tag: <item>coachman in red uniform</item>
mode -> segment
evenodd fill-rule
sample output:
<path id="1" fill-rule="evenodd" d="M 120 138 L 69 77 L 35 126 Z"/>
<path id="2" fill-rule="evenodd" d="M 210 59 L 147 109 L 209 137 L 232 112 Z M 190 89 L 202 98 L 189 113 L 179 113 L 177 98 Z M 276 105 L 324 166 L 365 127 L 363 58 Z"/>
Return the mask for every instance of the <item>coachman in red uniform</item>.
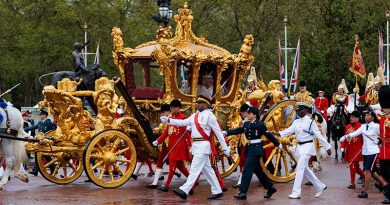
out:
<path id="1" fill-rule="evenodd" d="M 327 119 L 327 110 L 329 106 L 329 102 L 327 98 L 325 97 L 324 96 L 324 91 L 318 91 L 319 96 L 316 98 L 315 99 L 315 103 L 316 109 L 320 111 L 323 116 L 326 121 Z"/>
<path id="2" fill-rule="evenodd" d="M 378 92 L 378 98 L 380 105 L 382 109 L 383 116 L 381 116 L 380 121 L 380 134 L 382 143 L 381 145 L 380 152 L 378 156 L 380 163 L 380 173 L 387 182 L 390 182 L 390 85 L 385 85 L 380 88 Z M 390 204 L 390 189 L 388 183 L 384 190 L 385 199 L 381 202 L 384 204 Z"/>
<path id="3" fill-rule="evenodd" d="M 186 166 L 186 161 L 191 160 L 191 156 L 189 151 L 188 142 L 190 139 L 190 133 L 186 129 L 186 127 L 182 127 L 171 125 L 167 125 L 164 130 L 160 137 L 153 143 L 154 145 L 158 144 L 163 143 L 166 138 L 168 138 L 169 142 L 168 148 L 168 152 L 171 151 L 168 157 L 169 161 L 169 169 L 168 178 L 164 185 L 159 188 L 166 193 L 169 189 L 169 186 L 175 172 L 176 168 L 177 168 L 188 178 L 189 172 Z M 187 118 L 184 114 L 180 112 L 181 104 L 179 100 L 174 100 L 170 103 L 170 107 L 172 115 L 169 117 L 172 119 L 185 119 Z M 176 142 L 178 144 L 175 146 Z"/>
<path id="4" fill-rule="evenodd" d="M 351 162 L 350 167 L 349 165 L 350 171 L 350 180 L 351 178 L 350 185 L 346 188 L 350 189 L 354 189 L 356 188 L 355 181 L 355 177 L 356 173 L 360 175 L 363 179 L 364 178 L 364 174 L 363 170 L 359 167 L 359 162 L 363 161 L 362 150 L 363 143 L 363 139 L 361 135 L 354 138 L 344 141 L 341 147 L 344 147 L 345 151 L 344 160 L 347 162 Z M 345 133 L 346 135 L 353 132 L 357 130 L 361 127 L 361 123 L 359 122 L 360 114 L 360 113 L 356 111 L 352 111 L 350 119 L 351 123 L 345 127 Z"/>

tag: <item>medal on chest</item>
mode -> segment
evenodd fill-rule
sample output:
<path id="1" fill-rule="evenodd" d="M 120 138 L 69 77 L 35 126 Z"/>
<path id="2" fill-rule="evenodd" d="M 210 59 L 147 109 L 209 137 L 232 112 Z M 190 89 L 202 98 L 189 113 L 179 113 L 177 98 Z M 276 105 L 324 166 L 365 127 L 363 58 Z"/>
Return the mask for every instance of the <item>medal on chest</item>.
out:
<path id="1" fill-rule="evenodd" d="M 170 126 L 168 129 L 168 135 L 172 135 L 173 132 L 174 134 L 175 128 L 172 126 Z"/>

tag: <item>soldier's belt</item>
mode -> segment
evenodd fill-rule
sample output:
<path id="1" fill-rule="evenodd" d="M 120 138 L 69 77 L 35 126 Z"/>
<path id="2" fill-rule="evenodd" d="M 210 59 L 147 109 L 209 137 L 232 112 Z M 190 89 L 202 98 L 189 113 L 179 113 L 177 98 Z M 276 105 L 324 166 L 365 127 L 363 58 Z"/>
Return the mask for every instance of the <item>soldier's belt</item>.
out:
<path id="1" fill-rule="evenodd" d="M 192 141 L 208 141 L 202 138 L 192 138 Z"/>
<path id="2" fill-rule="evenodd" d="M 298 142 L 299 145 L 307 144 L 308 143 L 312 143 L 313 141 L 314 140 L 310 140 L 308 141 Z"/>
<path id="3" fill-rule="evenodd" d="M 251 140 L 248 139 L 248 144 L 250 144 L 261 143 L 261 139 Z"/>

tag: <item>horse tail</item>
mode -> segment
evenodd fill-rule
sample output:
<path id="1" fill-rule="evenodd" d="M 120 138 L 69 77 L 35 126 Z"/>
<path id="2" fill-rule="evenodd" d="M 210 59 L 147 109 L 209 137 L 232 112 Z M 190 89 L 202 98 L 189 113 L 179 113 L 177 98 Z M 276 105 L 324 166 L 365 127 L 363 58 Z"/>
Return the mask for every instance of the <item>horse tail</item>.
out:
<path id="1" fill-rule="evenodd" d="M 14 165 L 21 165 L 19 164 L 27 165 L 28 159 L 25 146 L 25 141 L 13 140 L 12 146 L 14 151 L 15 161 Z M 23 120 L 22 118 L 22 123 L 19 129 L 18 133 L 17 138 L 21 138 L 26 136 L 28 134 L 24 132 L 23 125 Z M 15 167 L 17 171 L 19 168 L 19 167 Z"/>
<path id="2" fill-rule="evenodd" d="M 43 84 L 41 80 L 42 80 L 43 77 L 47 77 L 48 76 L 53 75 L 58 72 L 52 72 L 50 73 L 44 74 L 39 77 L 39 83 L 43 86 L 45 86 L 45 84 Z"/>

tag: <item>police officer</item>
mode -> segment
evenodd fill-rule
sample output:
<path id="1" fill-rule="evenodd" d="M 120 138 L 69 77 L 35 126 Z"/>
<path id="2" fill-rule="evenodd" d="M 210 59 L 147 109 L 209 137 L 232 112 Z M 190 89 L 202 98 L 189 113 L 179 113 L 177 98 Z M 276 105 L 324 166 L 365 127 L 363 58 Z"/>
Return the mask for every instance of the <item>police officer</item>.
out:
<path id="1" fill-rule="evenodd" d="M 38 130 L 38 132 L 46 133 L 50 131 L 55 129 L 56 127 L 53 122 L 49 119 L 47 118 L 48 116 L 48 112 L 44 110 L 40 110 L 39 116 L 40 120 L 36 125 L 29 127 L 25 128 L 24 131 L 27 132 L 31 130 L 39 129 Z M 37 176 L 38 174 L 38 167 L 36 163 L 35 162 L 33 170 L 30 172 L 29 173 L 34 175 Z M 51 172 L 55 171 L 54 170 L 54 166 L 53 164 L 50 168 Z M 46 159 L 46 160 L 50 161 L 50 158 Z"/>
<path id="2" fill-rule="evenodd" d="M 260 164 L 260 159 L 264 153 L 263 147 L 261 141 L 261 136 L 264 135 L 277 147 L 282 148 L 282 146 L 270 132 L 268 132 L 267 128 L 263 122 L 259 121 L 259 110 L 254 107 L 248 108 L 247 120 L 242 126 L 233 130 L 222 131 L 226 136 L 239 134 L 244 133 L 247 139 L 247 146 L 245 151 L 246 159 L 245 165 L 243 171 L 241 184 L 239 188 L 240 192 L 237 196 L 233 196 L 237 199 L 244 200 L 247 198 L 246 192 L 247 193 L 249 186 L 253 173 L 256 173 L 263 185 L 267 192 L 264 198 L 270 198 L 277 190 L 272 183 L 264 173 Z"/>

